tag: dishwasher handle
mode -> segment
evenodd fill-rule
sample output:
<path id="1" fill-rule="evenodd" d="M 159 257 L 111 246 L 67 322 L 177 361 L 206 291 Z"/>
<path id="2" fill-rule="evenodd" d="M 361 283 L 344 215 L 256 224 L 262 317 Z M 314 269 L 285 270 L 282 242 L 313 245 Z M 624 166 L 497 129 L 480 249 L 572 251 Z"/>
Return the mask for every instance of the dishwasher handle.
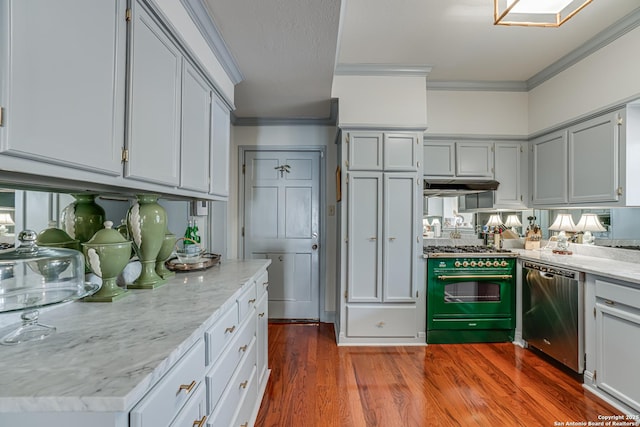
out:
<path id="1" fill-rule="evenodd" d="M 571 279 L 580 279 L 580 273 L 575 271 L 569 270 L 564 269 L 543 264 L 539 264 L 527 261 L 523 261 L 523 268 L 539 271 L 546 277 L 550 278 L 554 276 L 560 276 L 565 277 Z"/>

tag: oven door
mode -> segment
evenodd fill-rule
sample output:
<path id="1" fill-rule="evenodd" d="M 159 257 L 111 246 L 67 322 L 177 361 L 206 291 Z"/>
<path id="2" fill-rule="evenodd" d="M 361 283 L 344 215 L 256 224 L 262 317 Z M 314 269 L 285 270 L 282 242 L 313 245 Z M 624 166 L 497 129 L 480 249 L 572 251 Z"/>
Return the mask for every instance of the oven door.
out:
<path id="1" fill-rule="evenodd" d="M 466 275 L 464 276 L 442 276 L 429 283 L 429 296 L 431 312 L 435 317 L 478 317 L 511 316 L 512 311 L 513 291 L 512 280 L 506 275 Z"/>

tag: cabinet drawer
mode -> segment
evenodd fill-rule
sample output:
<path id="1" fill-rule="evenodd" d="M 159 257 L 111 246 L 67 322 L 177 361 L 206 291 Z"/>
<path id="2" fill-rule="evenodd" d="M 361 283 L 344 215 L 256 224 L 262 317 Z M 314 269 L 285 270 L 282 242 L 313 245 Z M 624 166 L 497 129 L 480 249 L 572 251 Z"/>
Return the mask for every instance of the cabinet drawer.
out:
<path id="1" fill-rule="evenodd" d="M 599 280 L 596 280 L 595 284 L 596 288 L 596 297 L 604 299 L 611 302 L 615 302 L 635 308 L 640 310 L 640 289 L 620 285 Z"/>
<path id="2" fill-rule="evenodd" d="M 256 296 L 258 300 L 262 297 L 262 295 L 266 293 L 268 288 L 268 273 L 265 271 L 256 281 Z"/>
<path id="3" fill-rule="evenodd" d="M 179 413 L 171 424 L 171 427 L 185 427 L 198 426 L 201 421 L 203 426 L 206 420 L 206 399 L 205 386 L 204 384 L 200 384 L 189 401 Z"/>
<path id="4" fill-rule="evenodd" d="M 391 307 L 375 306 L 347 306 L 347 336 L 354 337 L 415 337 L 416 333 L 416 309 L 415 305 L 408 305 L 406 306 L 395 306 Z"/>
<path id="5" fill-rule="evenodd" d="M 213 412 L 231 377 L 244 357 L 249 355 L 249 349 L 256 346 L 254 345 L 255 338 L 256 322 L 248 321 L 243 326 L 236 340 L 233 341 L 221 356 L 206 377 L 207 389 L 207 393 L 208 413 Z"/>
<path id="6" fill-rule="evenodd" d="M 159 427 L 168 425 L 192 394 L 196 387 L 204 376 L 205 371 L 204 342 L 200 339 L 173 367 L 130 413 L 131 427 Z"/>
<path id="7" fill-rule="evenodd" d="M 210 427 L 228 427 L 236 415 L 243 399 L 247 392 L 252 381 L 255 381 L 256 374 L 255 357 L 255 340 L 251 345 L 246 358 L 242 362 L 232 377 L 216 408 L 212 413 L 207 426 Z"/>
<path id="8" fill-rule="evenodd" d="M 251 420 L 253 417 L 256 406 L 258 394 L 258 383 L 257 372 L 256 375 L 252 375 L 250 381 L 238 412 L 237 411 L 235 421 L 230 425 L 234 427 L 245 427 L 252 425 Z"/>
<path id="9" fill-rule="evenodd" d="M 241 324 L 249 314 L 254 307 L 257 300 L 256 293 L 256 286 L 249 286 L 247 290 L 237 299 L 238 309 L 238 320 Z"/>
<path id="10" fill-rule="evenodd" d="M 235 337 L 239 326 L 237 305 L 233 305 L 231 309 L 224 313 L 216 322 L 216 323 L 205 332 L 206 350 L 206 367 L 216 360 L 227 344 L 231 342 Z"/>

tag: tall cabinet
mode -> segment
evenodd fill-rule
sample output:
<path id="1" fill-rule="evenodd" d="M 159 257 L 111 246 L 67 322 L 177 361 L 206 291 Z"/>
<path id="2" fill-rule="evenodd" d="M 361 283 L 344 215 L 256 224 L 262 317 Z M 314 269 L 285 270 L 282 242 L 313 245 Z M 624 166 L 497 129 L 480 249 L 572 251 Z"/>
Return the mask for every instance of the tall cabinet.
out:
<path id="1" fill-rule="evenodd" d="M 342 204 L 343 225 L 341 231 L 343 237 L 342 292 L 340 298 L 339 342 L 343 344 L 356 343 L 408 343 L 419 342 L 418 302 L 421 281 L 417 276 L 421 252 L 421 216 L 422 202 L 421 158 L 422 140 L 416 132 L 347 132 L 343 139 L 343 164 L 346 168 L 343 191 L 346 195 L 346 204 Z"/>

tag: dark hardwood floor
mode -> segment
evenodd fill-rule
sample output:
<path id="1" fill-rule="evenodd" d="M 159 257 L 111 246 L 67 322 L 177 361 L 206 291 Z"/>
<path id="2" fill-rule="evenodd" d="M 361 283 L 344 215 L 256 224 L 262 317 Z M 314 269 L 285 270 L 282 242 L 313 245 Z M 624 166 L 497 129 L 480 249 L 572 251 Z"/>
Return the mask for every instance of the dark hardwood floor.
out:
<path id="1" fill-rule="evenodd" d="M 394 427 L 399 426 L 557 426 L 561 423 L 598 421 L 598 415 L 620 414 L 615 409 L 585 390 L 576 379 L 535 354 L 510 343 L 430 345 L 423 347 L 337 347 L 332 324 L 296 324 L 274 323 L 269 325 L 269 366 L 272 371 L 255 426 L 299 427 L 360 426 Z"/>

